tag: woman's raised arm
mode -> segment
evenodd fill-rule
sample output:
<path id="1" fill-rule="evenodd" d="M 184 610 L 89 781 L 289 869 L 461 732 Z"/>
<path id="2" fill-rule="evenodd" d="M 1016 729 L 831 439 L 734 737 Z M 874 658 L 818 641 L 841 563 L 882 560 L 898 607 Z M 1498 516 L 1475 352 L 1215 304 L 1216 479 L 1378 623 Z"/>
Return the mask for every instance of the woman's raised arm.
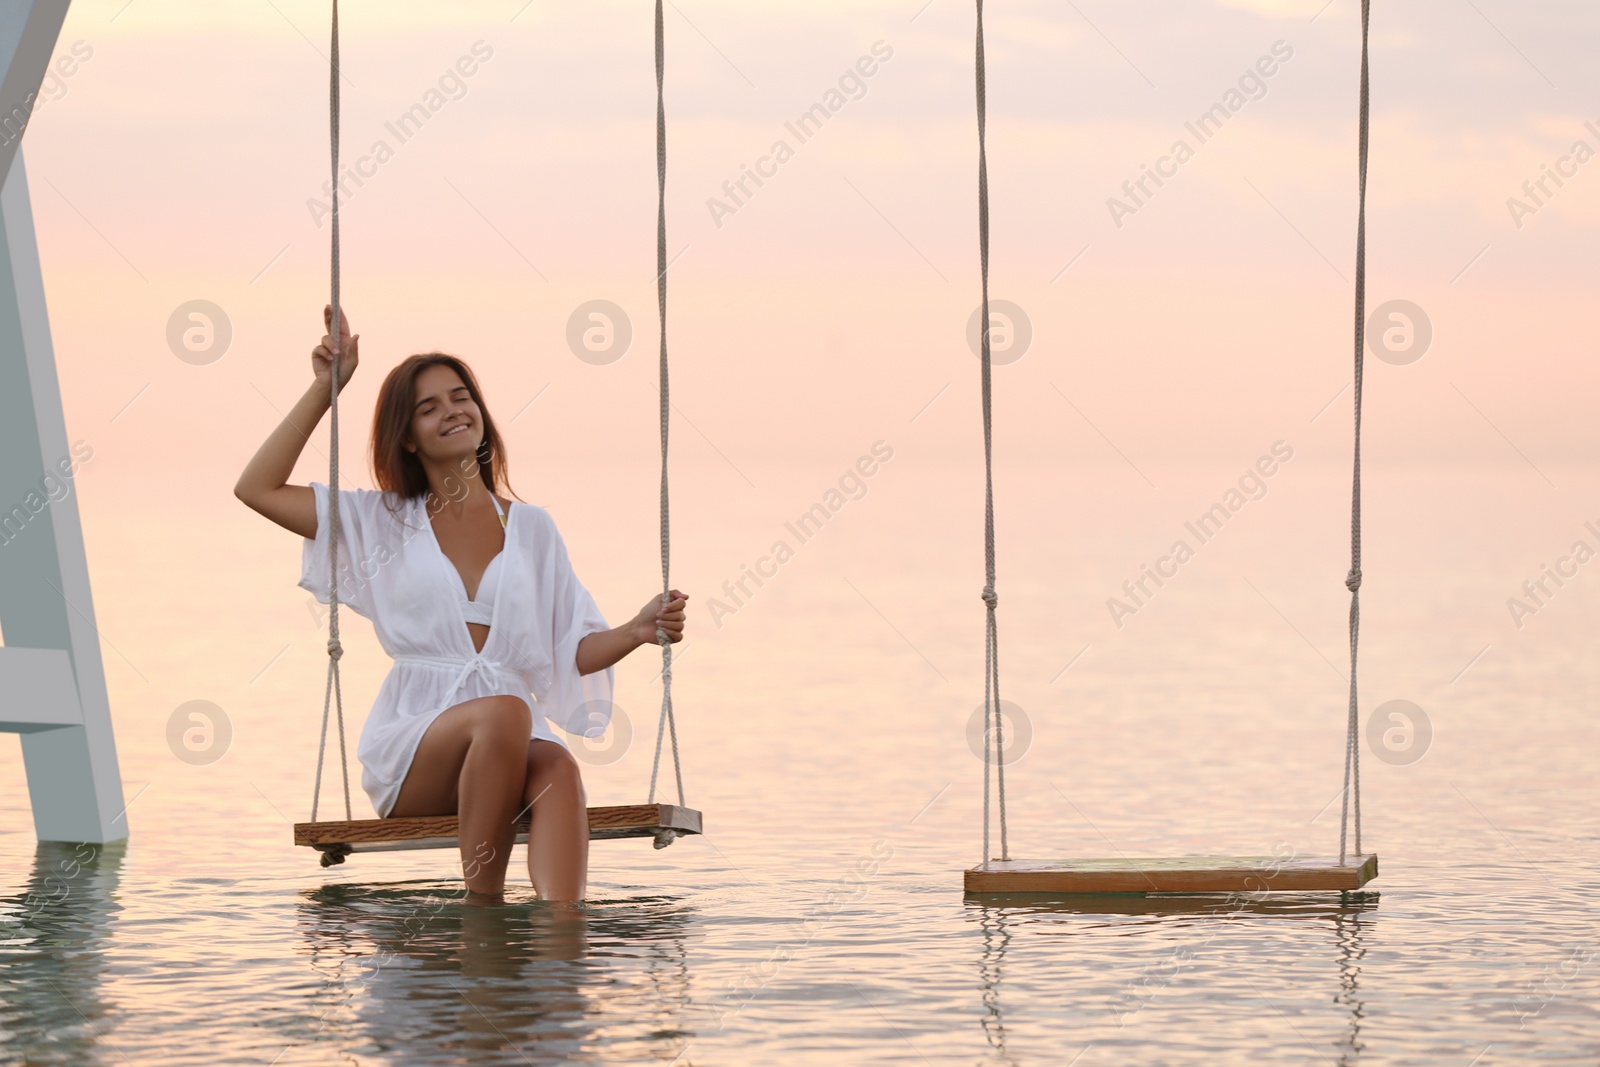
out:
<path id="1" fill-rule="evenodd" d="M 286 484 L 310 434 L 314 431 L 330 404 L 329 389 L 334 341 L 327 333 L 312 354 L 314 382 L 279 425 L 272 432 L 243 471 L 234 489 L 235 495 L 249 507 L 287 529 L 309 539 L 316 537 L 317 525 L 314 495 L 309 486 Z M 348 317 L 341 311 L 340 343 L 346 353 L 340 358 L 340 392 L 345 387 L 359 362 L 358 347 L 359 335 L 351 336 Z M 331 326 L 332 306 L 324 306 L 325 329 Z"/>

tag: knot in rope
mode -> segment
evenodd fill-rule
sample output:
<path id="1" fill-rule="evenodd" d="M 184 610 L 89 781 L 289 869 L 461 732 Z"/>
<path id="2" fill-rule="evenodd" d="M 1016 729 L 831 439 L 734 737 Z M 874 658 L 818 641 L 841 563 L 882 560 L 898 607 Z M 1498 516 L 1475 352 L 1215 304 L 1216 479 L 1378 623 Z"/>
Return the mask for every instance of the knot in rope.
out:
<path id="1" fill-rule="evenodd" d="M 1362 572 L 1358 569 L 1352 567 L 1345 580 L 1345 587 L 1352 593 L 1356 593 L 1360 588 L 1362 581 Z"/>
<path id="2" fill-rule="evenodd" d="M 341 659 L 343 651 L 341 642 L 337 637 L 333 637 L 328 641 L 327 646 L 328 654 L 334 660 Z"/>
<path id="3" fill-rule="evenodd" d="M 989 610 L 996 610 L 998 601 L 997 593 L 992 583 L 988 584 L 982 590 L 981 597 L 988 607 Z"/>

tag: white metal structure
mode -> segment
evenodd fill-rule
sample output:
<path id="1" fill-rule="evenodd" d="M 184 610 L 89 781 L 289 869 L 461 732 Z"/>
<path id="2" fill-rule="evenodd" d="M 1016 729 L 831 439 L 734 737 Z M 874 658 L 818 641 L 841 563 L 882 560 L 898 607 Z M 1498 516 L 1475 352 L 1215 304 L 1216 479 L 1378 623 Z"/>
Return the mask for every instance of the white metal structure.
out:
<path id="1" fill-rule="evenodd" d="M 0 7 L 0 638 L 0 731 L 20 733 L 37 837 L 45 841 L 108 842 L 127 837 L 124 802 L 75 493 L 51 492 L 64 481 L 59 464 L 72 461 L 61 403 L 21 142 L 69 5 L 69 0 L 6 0 Z"/>

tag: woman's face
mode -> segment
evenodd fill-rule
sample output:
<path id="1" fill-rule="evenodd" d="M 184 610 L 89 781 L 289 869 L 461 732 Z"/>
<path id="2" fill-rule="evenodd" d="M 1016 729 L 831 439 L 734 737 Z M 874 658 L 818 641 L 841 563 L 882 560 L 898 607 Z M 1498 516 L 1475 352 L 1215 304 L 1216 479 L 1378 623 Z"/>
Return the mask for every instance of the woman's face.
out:
<path id="1" fill-rule="evenodd" d="M 434 365 L 425 369 L 416 379 L 414 402 L 407 450 L 417 454 L 426 461 L 454 464 L 464 460 L 475 466 L 477 449 L 484 438 L 481 412 L 458 373 L 448 365 Z"/>

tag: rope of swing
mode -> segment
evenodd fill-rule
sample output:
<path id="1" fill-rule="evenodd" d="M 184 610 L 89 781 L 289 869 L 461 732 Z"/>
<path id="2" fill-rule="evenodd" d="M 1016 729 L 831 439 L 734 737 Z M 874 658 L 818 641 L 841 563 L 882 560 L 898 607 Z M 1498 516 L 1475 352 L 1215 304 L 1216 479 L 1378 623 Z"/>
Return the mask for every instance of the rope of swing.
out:
<path id="1" fill-rule="evenodd" d="M 1003 754 L 1003 730 L 1000 712 L 999 669 L 996 613 L 997 605 L 992 461 L 991 352 L 988 286 L 989 264 L 989 212 L 985 141 L 986 99 L 982 0 L 976 0 L 976 39 L 975 64 L 978 143 L 978 204 L 980 259 L 982 284 L 981 323 L 981 382 L 985 469 L 985 553 L 986 581 L 981 594 L 986 606 L 984 789 L 983 834 L 983 857 L 986 865 L 991 857 L 990 843 L 991 761 L 998 799 L 1000 859 L 1009 860 L 1007 833 Z"/>
<path id="2" fill-rule="evenodd" d="M 317 817 L 328 734 L 330 705 L 336 709 L 340 759 L 346 820 L 353 820 L 346 749 L 339 662 L 342 655 L 339 626 L 338 554 L 340 537 L 339 448 L 339 414 L 338 407 L 340 350 L 340 259 L 338 191 L 339 174 L 340 72 L 337 0 L 332 0 L 332 22 L 330 56 L 330 132 L 332 176 L 331 285 L 330 335 L 336 340 L 330 370 L 329 529 L 329 634 L 327 644 L 329 660 L 311 818 L 314 823 Z"/>
<path id="3" fill-rule="evenodd" d="M 1358 156 L 1359 180 L 1354 309 L 1354 446 L 1351 524 L 1351 564 L 1345 583 L 1351 595 L 1349 614 L 1350 671 L 1346 745 L 1340 835 L 1340 865 L 1344 865 L 1347 853 L 1347 833 L 1353 823 L 1354 853 L 1361 856 L 1357 664 L 1359 625 L 1359 591 L 1362 579 L 1361 562 L 1361 431 L 1365 314 L 1365 278 L 1366 256 L 1365 219 L 1369 134 L 1369 108 L 1368 39 L 1370 0 L 1361 0 L 1361 67 L 1360 71 Z"/>
<path id="4" fill-rule="evenodd" d="M 671 602 L 669 574 L 670 538 L 668 475 L 669 386 L 668 377 L 667 310 L 667 256 L 665 202 L 666 158 L 664 104 L 664 37 L 662 0 L 655 0 L 654 49 L 657 90 L 656 133 L 658 182 L 657 281 L 660 330 L 660 357 L 659 372 L 661 460 L 660 511 L 660 541 L 663 588 L 662 607 Z M 661 674 L 663 689 L 661 716 L 657 735 L 648 801 L 655 802 L 664 736 L 670 736 L 679 805 L 686 806 L 671 691 L 672 673 L 672 654 L 670 637 L 664 629 L 657 628 L 657 639 L 662 649 L 663 665 Z M 670 843 L 675 836 L 671 831 L 665 831 L 656 839 L 658 848 Z"/>

